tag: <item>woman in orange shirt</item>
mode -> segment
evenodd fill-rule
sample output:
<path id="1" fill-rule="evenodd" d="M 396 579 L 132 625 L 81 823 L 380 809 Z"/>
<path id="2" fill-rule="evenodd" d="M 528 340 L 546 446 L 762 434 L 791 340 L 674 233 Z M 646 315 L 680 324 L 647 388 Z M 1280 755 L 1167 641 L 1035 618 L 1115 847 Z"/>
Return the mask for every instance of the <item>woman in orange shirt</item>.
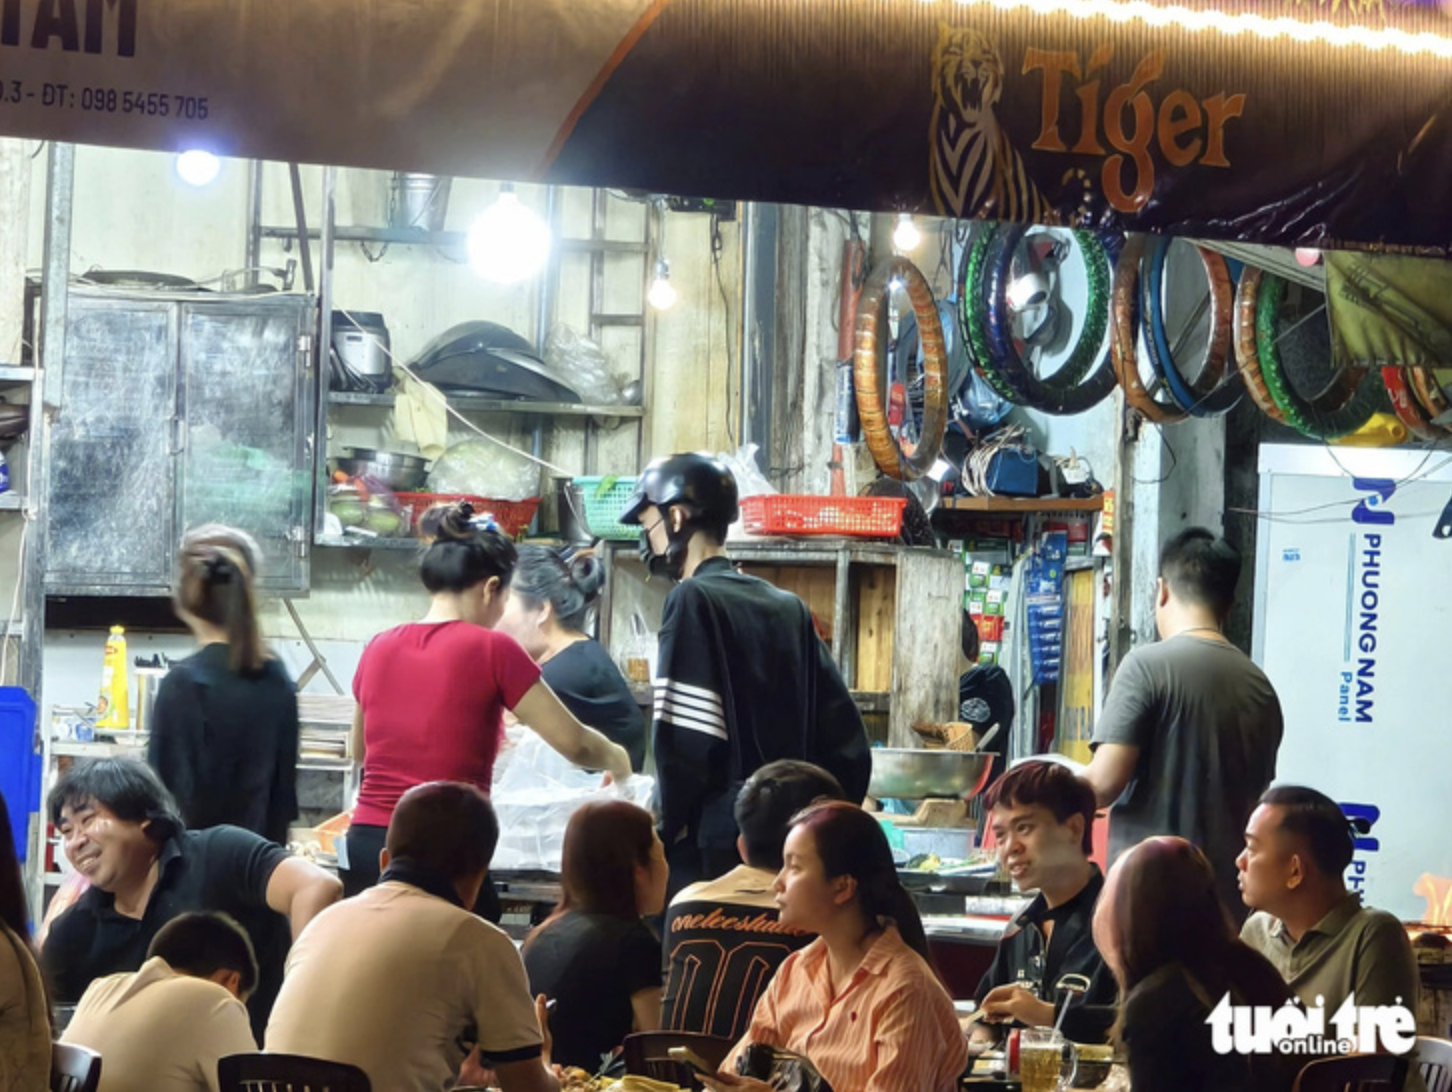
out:
<path id="1" fill-rule="evenodd" d="M 769 1083 L 728 1073 L 752 1044 L 764 1044 L 807 1057 L 834 1089 L 850 1092 L 953 1092 L 967 1063 L 966 1044 L 949 997 L 928 962 L 926 937 L 914 903 L 899 882 L 886 836 L 874 817 L 851 804 L 827 801 L 797 815 L 784 845 L 784 865 L 774 885 L 782 924 L 818 934 L 818 940 L 787 958 L 756 1007 L 749 1029 L 719 1074 L 704 1080 L 711 1089 L 769 1092 Z"/>

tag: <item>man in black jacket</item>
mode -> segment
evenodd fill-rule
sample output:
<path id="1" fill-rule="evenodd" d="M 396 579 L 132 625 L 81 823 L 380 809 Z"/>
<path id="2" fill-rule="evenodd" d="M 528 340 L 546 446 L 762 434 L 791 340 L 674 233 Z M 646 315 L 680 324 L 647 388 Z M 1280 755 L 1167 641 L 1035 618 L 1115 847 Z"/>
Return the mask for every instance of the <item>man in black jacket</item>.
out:
<path id="1" fill-rule="evenodd" d="M 671 893 L 699 880 L 721 875 L 740 863 L 733 806 L 742 783 L 759 767 L 779 759 L 799 759 L 819 765 L 837 777 L 851 801 L 863 800 L 872 766 L 863 721 L 830 654 L 816 632 L 810 611 L 798 597 L 733 568 L 722 545 L 739 509 L 735 479 L 722 463 L 705 455 L 678 454 L 650 462 L 619 521 L 641 526 L 641 555 L 653 572 L 680 581 L 669 593 L 664 608 L 655 677 L 654 742 L 661 835 L 671 867 Z"/>
<path id="2" fill-rule="evenodd" d="M 986 1017 L 973 1033 L 973 1040 L 987 1045 L 1000 1034 L 995 1026 L 1054 1027 L 1062 1004 L 1070 1004 L 1060 1027 L 1070 1040 L 1086 1043 L 1105 1042 L 1116 1014 L 1117 987 L 1092 938 L 1092 919 L 1105 878 L 1089 858 L 1095 803 L 1092 787 L 1064 766 L 1047 760 L 1017 764 L 990 787 L 983 801 L 997 845 L 998 859 L 1020 891 L 1037 891 L 1035 898 L 1010 924 L 976 993 Z M 1073 997 L 1057 989 L 1068 975 L 1083 976 L 1088 991 Z"/>

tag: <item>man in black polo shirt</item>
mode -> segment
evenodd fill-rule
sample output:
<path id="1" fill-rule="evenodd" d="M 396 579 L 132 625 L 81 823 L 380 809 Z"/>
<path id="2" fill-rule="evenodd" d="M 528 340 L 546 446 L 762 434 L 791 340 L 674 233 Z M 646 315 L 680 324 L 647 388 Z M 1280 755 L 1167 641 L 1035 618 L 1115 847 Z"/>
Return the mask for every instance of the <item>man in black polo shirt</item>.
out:
<path id="1" fill-rule="evenodd" d="M 651 571 L 681 581 L 668 594 L 663 613 L 655 681 L 654 738 L 660 832 L 670 864 L 670 893 L 700 880 L 720 876 L 740 863 L 733 806 L 744 780 L 769 761 L 792 758 L 815 763 L 835 776 L 853 803 L 864 799 L 872 763 L 862 718 L 803 601 L 761 579 L 737 572 L 725 554 L 725 538 L 739 511 L 737 485 L 728 467 L 712 457 L 686 453 L 651 461 L 641 476 L 619 522 L 641 526 L 641 552 Z"/>
<path id="2" fill-rule="evenodd" d="M 1054 1027 L 1062 999 L 1056 988 L 1066 974 L 1082 975 L 1089 982 L 1087 993 L 1073 1000 L 1060 1027 L 1070 1040 L 1086 1043 L 1105 1042 L 1116 1014 L 1117 986 L 1093 942 L 1092 917 L 1104 880 L 1097 866 L 1089 858 L 1095 803 L 1093 788 L 1062 765 L 1046 761 L 1028 761 L 1011 769 L 988 789 L 983 802 L 997 845 L 998 860 L 1020 891 L 1037 891 L 1035 898 L 1010 924 L 976 993 L 986 1017 L 973 1031 L 973 1041 L 988 1045 L 1004 1026 Z"/>
<path id="3" fill-rule="evenodd" d="M 72 769 L 52 789 L 47 804 L 50 819 L 63 838 L 67 859 L 92 886 L 52 925 L 41 955 L 59 1002 L 76 1002 L 94 978 L 141 968 L 154 935 L 170 920 L 187 911 L 219 911 L 233 916 L 247 931 L 259 956 L 259 987 L 249 1000 L 249 1011 L 259 1040 L 281 981 L 290 923 L 293 937 L 322 909 L 341 898 L 341 884 L 326 872 L 250 832 L 229 826 L 186 832 L 171 797 L 152 770 L 139 761 L 103 758 Z"/>

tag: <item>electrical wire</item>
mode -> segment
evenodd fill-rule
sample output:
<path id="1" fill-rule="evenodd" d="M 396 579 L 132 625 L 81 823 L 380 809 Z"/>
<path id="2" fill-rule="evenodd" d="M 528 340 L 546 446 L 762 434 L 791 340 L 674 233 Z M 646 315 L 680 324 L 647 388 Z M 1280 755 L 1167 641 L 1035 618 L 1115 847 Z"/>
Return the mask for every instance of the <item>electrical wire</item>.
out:
<path id="1" fill-rule="evenodd" d="M 1024 439 L 1027 431 L 1023 426 L 1011 425 L 985 438 L 967 454 L 960 469 L 960 480 L 967 493 L 973 496 L 995 496 L 994 491 L 989 487 L 987 479 L 991 463 L 996 456 L 1006 450 L 1028 451 Z"/>
<path id="2" fill-rule="evenodd" d="M 468 429 L 481 437 L 558 475 L 569 477 L 571 472 L 503 440 L 478 427 L 444 399 L 444 410 Z M 390 350 L 380 342 L 379 347 L 389 359 L 392 365 L 418 382 L 427 384 L 426 380 L 421 379 L 409 366 L 399 361 Z M 363 329 L 363 323 L 347 310 L 340 307 L 336 309 L 356 325 Z"/>
<path id="3" fill-rule="evenodd" d="M 712 266 L 723 308 L 723 322 L 727 367 L 726 430 L 733 450 L 740 446 L 739 422 L 733 423 L 733 407 L 735 399 L 731 381 L 734 360 L 732 347 L 730 302 L 721 268 L 725 243 L 721 230 L 721 215 L 713 213 L 711 221 L 710 248 Z"/>

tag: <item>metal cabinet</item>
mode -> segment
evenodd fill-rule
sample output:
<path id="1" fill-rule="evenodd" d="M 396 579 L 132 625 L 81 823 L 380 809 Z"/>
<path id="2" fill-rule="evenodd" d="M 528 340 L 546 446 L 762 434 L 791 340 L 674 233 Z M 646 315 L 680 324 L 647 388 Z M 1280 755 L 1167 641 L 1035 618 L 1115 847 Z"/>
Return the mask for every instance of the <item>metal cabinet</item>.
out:
<path id="1" fill-rule="evenodd" d="M 215 521 L 241 527 L 255 536 L 263 552 L 261 588 L 282 593 L 307 589 L 315 384 L 311 374 L 317 301 L 304 295 L 218 296 L 71 289 L 59 402 L 49 430 L 50 469 L 46 582 L 48 591 L 75 594 L 164 595 L 171 587 L 177 545 L 184 530 Z"/>

